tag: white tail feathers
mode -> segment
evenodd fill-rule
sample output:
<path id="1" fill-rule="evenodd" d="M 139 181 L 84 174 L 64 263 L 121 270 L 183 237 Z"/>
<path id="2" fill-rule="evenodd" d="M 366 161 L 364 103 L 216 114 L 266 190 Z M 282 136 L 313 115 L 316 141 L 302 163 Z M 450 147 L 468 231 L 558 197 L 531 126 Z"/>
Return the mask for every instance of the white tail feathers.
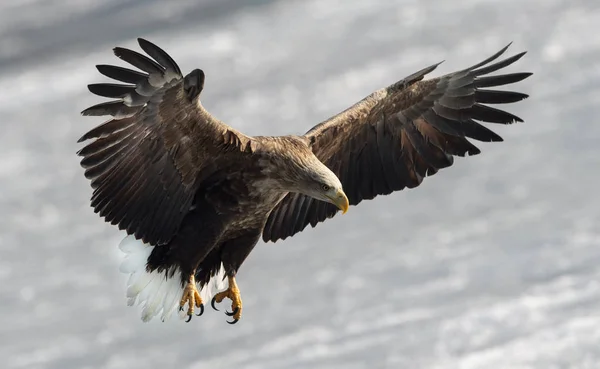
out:
<path id="1" fill-rule="evenodd" d="M 146 267 L 147 260 L 154 246 L 146 244 L 132 236 L 127 236 L 121 242 L 119 247 L 126 255 L 120 266 L 120 272 L 130 275 L 127 285 L 127 303 L 130 307 L 136 304 L 142 306 L 141 319 L 146 322 L 159 315 L 164 322 L 174 315 L 177 315 L 184 319 L 186 310 L 178 315 L 179 304 L 183 293 L 180 271 L 176 271 L 173 276 L 167 279 L 164 273 L 153 272 L 148 274 Z M 228 284 L 222 264 L 219 272 L 201 289 L 197 286 L 201 296 L 205 304 L 209 303 L 215 294 L 226 289 Z"/>

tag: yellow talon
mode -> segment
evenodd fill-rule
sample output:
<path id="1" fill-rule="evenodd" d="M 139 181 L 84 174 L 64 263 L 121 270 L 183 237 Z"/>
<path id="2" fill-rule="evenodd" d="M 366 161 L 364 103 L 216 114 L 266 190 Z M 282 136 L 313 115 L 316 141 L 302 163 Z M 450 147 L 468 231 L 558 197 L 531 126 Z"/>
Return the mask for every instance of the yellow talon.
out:
<path id="1" fill-rule="evenodd" d="M 188 318 L 186 322 L 190 322 L 195 307 L 201 308 L 198 316 L 203 315 L 204 307 L 203 302 L 199 293 L 196 286 L 194 275 L 192 274 L 190 277 L 182 295 L 180 303 L 180 309 L 181 311 L 187 302 L 188 306 L 188 310 L 187 312 Z"/>
<path id="2" fill-rule="evenodd" d="M 218 293 L 214 296 L 212 300 L 211 305 L 213 309 L 217 310 L 214 304 L 222 302 L 225 297 L 229 298 L 232 302 L 231 306 L 232 308 L 232 312 L 225 312 L 226 315 L 233 317 L 233 321 L 228 321 L 229 324 L 234 324 L 238 322 L 241 318 L 242 310 L 242 302 L 240 292 L 235 280 L 235 277 L 228 277 L 229 286 L 227 290 Z"/>

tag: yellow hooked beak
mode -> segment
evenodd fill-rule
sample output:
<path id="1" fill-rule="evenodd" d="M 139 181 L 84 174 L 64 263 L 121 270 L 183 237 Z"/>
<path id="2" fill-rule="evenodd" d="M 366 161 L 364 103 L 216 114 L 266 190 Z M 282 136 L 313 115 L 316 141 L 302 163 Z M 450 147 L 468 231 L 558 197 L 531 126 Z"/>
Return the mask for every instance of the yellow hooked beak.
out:
<path id="1" fill-rule="evenodd" d="M 344 214 L 346 213 L 349 207 L 349 201 L 345 193 L 341 190 L 340 190 L 336 193 L 336 197 L 331 198 L 331 202 L 339 208 L 342 212 Z"/>

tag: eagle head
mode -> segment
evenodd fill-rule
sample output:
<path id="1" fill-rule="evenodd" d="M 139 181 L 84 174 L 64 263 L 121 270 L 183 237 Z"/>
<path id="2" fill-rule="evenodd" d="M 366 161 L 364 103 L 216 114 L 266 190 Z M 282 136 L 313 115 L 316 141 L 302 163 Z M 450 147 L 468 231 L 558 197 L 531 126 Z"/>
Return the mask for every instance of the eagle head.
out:
<path id="1" fill-rule="evenodd" d="M 334 172 L 330 169 L 314 155 L 311 149 L 303 141 L 290 139 L 285 141 L 285 145 L 282 145 L 281 150 L 276 150 L 280 153 L 277 167 L 272 173 L 276 174 L 283 191 L 301 193 L 310 197 L 333 204 L 345 213 L 346 213 L 349 207 L 349 201 L 345 193 L 341 182 Z"/>

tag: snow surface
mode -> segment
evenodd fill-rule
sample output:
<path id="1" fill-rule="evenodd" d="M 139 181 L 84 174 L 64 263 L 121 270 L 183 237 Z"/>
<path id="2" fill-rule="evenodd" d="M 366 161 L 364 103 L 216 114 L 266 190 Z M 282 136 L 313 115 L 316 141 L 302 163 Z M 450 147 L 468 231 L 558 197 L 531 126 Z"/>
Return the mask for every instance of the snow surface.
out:
<path id="1" fill-rule="evenodd" d="M 462 1 L 366 0 L 231 1 L 85 0 L 3 0 L 0 5 L 0 241 L 0 358 L 3 368 L 262 368 L 488 368 L 600 368 L 600 195 L 600 125 L 597 112 L 600 105 L 600 2 L 593 0 L 468 0 Z M 117 247 L 123 235 L 94 214 L 88 204 L 91 191 L 78 164 L 76 139 L 102 120 L 79 116 L 79 111 L 99 101 L 84 86 L 102 80 L 93 65 L 118 62 L 111 52 L 112 46 L 134 46 L 139 35 L 156 42 L 173 55 L 184 71 L 200 67 L 208 74 L 202 101 L 213 114 L 248 134 L 299 134 L 372 92 L 423 67 L 445 59 L 435 75 L 476 63 L 513 40 L 510 52 L 530 51 L 511 71 L 533 71 L 535 75 L 518 86 L 533 97 L 509 108 L 527 122 L 494 129 L 506 139 L 504 143 L 480 144 L 482 155 L 456 161 L 455 165 L 426 180 L 421 187 L 368 202 L 282 243 L 258 245 L 242 268 L 238 280 L 244 304 L 244 318 L 235 326 L 226 325 L 224 313 L 210 310 L 189 324 L 177 321 L 141 323 L 138 310 L 126 306 L 125 278 L 118 270 L 121 254 Z"/>

